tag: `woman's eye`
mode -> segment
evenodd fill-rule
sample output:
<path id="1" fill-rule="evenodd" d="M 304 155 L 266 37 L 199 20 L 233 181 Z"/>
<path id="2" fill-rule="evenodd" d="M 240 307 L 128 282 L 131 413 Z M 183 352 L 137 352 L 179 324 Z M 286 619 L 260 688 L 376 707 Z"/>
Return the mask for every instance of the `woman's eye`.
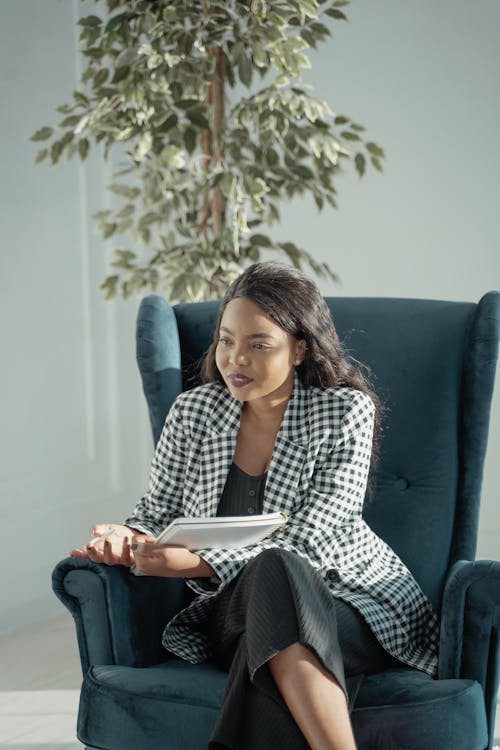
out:
<path id="1" fill-rule="evenodd" d="M 254 348 L 261 350 L 266 350 L 270 348 L 266 345 L 261 343 L 256 343 L 254 346 Z"/>
<path id="2" fill-rule="evenodd" d="M 220 344 L 226 345 L 230 344 L 230 340 L 226 338 L 222 337 L 221 337 L 218 342 Z"/>

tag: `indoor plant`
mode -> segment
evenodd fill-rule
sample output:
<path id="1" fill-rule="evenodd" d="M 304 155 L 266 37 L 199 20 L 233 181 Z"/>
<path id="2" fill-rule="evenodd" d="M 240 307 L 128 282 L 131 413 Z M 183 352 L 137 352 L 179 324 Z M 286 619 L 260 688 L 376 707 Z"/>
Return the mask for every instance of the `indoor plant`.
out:
<path id="1" fill-rule="evenodd" d="M 343 115 L 336 115 L 301 82 L 301 70 L 311 66 L 306 51 L 329 38 L 330 30 L 325 22 L 346 19 L 342 8 L 349 0 L 300 0 L 270 3 L 265 0 L 95 0 L 102 13 L 80 18 L 82 53 L 89 62 L 82 76 L 82 90 L 73 92 L 72 102 L 56 108 L 64 117 L 56 128 L 42 126 L 31 139 L 48 142 L 37 154 L 36 160 L 57 163 L 62 155 L 86 157 L 92 145 L 102 143 L 107 159 L 112 146 L 121 158 L 110 188 L 122 202 L 116 209 L 99 211 L 95 218 L 105 238 L 115 236 L 120 241 L 112 264 L 116 271 L 101 284 L 107 295 L 162 288 L 171 301 L 217 298 L 244 266 L 259 259 L 263 249 L 282 251 L 295 266 L 307 262 L 316 274 L 336 277 L 331 269 L 291 242 L 273 240 L 261 230 L 264 225 L 279 221 L 279 201 L 310 192 L 320 211 L 326 203 L 336 207 L 336 191 L 333 184 L 341 160 L 351 160 L 361 177 L 369 160 L 380 171 L 384 153 L 376 143 L 364 140 L 364 127 Z"/>

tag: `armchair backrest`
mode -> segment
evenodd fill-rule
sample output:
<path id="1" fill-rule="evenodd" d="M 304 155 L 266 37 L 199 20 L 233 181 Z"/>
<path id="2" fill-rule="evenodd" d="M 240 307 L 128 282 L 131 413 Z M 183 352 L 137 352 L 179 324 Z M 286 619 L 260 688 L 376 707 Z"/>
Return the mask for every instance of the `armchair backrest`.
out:
<path id="1" fill-rule="evenodd" d="M 497 356 L 500 319 L 500 293 L 490 291 L 478 304 L 428 300 L 385 298 L 326 298 L 338 333 L 350 356 L 369 367 L 374 387 L 385 407 L 379 465 L 376 473 L 373 496 L 364 512 L 371 527 L 397 551 L 439 611 L 444 577 L 450 565 L 458 559 L 475 559 L 481 485 Z M 154 441 L 158 440 L 166 414 L 177 394 L 197 384 L 197 366 L 212 339 L 219 302 L 185 303 L 172 307 L 161 297 L 152 294 L 141 302 L 137 325 L 137 356 L 149 409 Z"/>

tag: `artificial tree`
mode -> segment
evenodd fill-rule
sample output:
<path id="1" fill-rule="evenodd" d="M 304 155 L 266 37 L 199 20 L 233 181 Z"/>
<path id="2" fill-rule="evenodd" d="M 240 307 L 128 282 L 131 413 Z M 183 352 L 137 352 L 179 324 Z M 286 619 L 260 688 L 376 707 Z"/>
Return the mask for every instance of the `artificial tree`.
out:
<path id="1" fill-rule="evenodd" d="M 364 127 L 343 115 L 336 115 L 301 82 L 302 70 L 311 66 L 306 51 L 332 35 L 325 21 L 346 20 L 342 8 L 349 0 L 299 0 L 283 2 L 260 0 L 95 0 L 102 13 L 80 18 L 82 53 L 88 62 L 82 76 L 82 90 L 73 92 L 72 102 L 56 108 L 64 117 L 57 127 L 40 127 L 31 140 L 49 142 L 37 153 L 36 162 L 48 159 L 55 165 L 62 156 L 86 158 L 92 145 L 103 144 L 106 159 L 114 146 L 121 159 L 110 188 L 123 202 L 115 209 L 99 211 L 95 216 L 105 239 L 114 236 L 129 243 L 116 248 L 112 264 L 116 270 L 101 284 L 107 295 L 162 288 L 171 301 L 217 298 L 244 266 L 259 259 L 263 249 L 282 251 L 294 265 L 308 264 L 319 275 L 336 276 L 327 264 L 316 262 L 310 253 L 289 241 L 274 241 L 261 228 L 280 220 L 278 202 L 310 192 L 319 210 L 327 203 L 336 208 L 336 192 L 333 182 L 343 160 L 351 160 L 360 177 L 364 174 L 368 159 L 380 171 L 384 152 L 376 143 L 364 140 Z"/>

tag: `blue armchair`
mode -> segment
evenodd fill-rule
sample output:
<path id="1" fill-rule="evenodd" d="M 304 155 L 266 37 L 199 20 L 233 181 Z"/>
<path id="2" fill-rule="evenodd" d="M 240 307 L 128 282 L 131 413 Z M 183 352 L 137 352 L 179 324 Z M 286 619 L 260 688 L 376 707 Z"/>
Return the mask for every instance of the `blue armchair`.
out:
<path id="1" fill-rule="evenodd" d="M 366 521 L 400 554 L 442 617 L 438 680 L 411 668 L 396 668 L 366 678 L 358 695 L 352 717 L 359 750 L 491 750 L 499 672 L 500 596 L 500 562 L 474 561 L 483 467 L 498 346 L 500 293 L 490 292 L 478 304 L 412 299 L 347 298 L 327 299 L 340 337 L 352 357 L 370 366 L 376 390 L 387 408 L 373 499 L 366 507 Z M 133 577 L 126 568 L 99 566 L 89 561 L 69 558 L 58 564 L 53 573 L 53 589 L 75 618 L 83 677 L 77 735 L 88 750 L 201 750 L 205 748 L 220 705 L 227 674 L 206 664 L 192 665 L 168 656 L 161 646 L 162 627 L 192 596 L 182 580 Z M 137 322 L 137 352 L 155 443 L 173 399 L 184 389 L 196 384 L 197 363 L 210 342 L 219 303 L 213 302 L 172 306 L 153 294 L 142 301 Z"/>

